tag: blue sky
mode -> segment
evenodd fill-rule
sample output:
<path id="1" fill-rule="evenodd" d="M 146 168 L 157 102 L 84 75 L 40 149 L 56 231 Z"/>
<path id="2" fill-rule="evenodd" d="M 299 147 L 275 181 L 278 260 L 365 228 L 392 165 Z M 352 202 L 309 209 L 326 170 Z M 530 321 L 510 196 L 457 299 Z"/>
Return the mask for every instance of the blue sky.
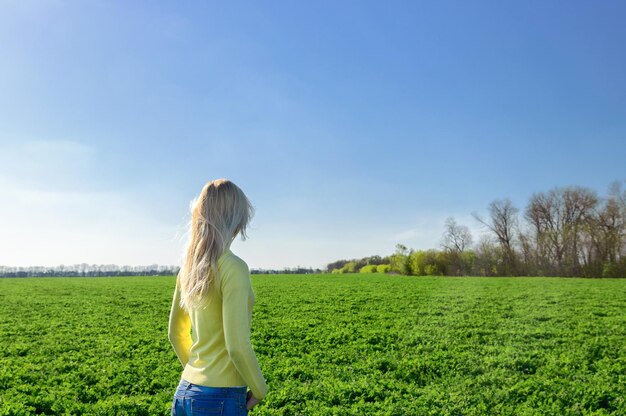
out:
<path id="1" fill-rule="evenodd" d="M 508 196 L 522 210 L 532 193 L 568 185 L 588 186 L 603 194 L 612 181 L 626 179 L 626 53 L 626 3 L 618 1 L 594 2 L 372 2 L 205 2 L 7 1 L 0 3 L 0 265 L 51 265 L 81 263 L 179 264 L 189 203 L 207 180 L 228 177 L 244 189 L 257 209 L 248 241 L 232 246 L 253 268 L 322 266 L 335 259 L 391 254 L 398 242 L 417 249 L 438 247 L 445 218 L 452 216 L 472 229 L 477 239 L 480 230 L 470 213 L 484 213 L 490 201 Z"/>

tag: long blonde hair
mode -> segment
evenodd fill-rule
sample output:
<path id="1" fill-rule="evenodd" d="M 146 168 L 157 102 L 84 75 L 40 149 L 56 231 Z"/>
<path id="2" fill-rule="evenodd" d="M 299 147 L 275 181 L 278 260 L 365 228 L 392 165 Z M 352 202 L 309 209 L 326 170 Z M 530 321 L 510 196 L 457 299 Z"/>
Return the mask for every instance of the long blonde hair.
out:
<path id="1" fill-rule="evenodd" d="M 226 179 L 220 179 L 206 183 L 199 196 L 191 202 L 191 219 L 189 229 L 189 238 L 185 253 L 183 264 L 178 274 L 178 281 L 181 291 L 181 306 L 187 310 L 202 303 L 205 296 L 216 280 L 218 260 L 237 234 L 241 234 L 243 240 L 247 237 L 246 230 L 254 211 L 248 199 L 240 188 L 232 182 Z"/>

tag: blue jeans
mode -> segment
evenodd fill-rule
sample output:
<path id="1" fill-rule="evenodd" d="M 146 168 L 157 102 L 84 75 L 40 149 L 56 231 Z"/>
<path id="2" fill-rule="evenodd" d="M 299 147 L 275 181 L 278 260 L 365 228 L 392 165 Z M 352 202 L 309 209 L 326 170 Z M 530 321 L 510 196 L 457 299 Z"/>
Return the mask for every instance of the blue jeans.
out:
<path id="1" fill-rule="evenodd" d="M 246 408 L 246 387 L 209 387 L 197 385 L 181 379 L 174 397 L 171 410 L 171 416 L 202 416 L 206 415 L 217 416 L 245 416 L 249 414 Z"/>

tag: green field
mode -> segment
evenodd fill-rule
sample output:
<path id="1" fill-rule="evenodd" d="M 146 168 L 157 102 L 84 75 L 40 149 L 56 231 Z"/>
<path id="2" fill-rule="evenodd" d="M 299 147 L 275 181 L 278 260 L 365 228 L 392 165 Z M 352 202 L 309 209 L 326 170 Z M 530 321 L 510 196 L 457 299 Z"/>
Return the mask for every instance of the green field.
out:
<path id="1" fill-rule="evenodd" d="M 266 400 L 250 414 L 267 415 L 543 415 L 626 414 L 626 280 L 595 280 L 544 278 L 427 278 L 375 275 L 276 275 L 252 277 L 257 300 L 253 325 L 253 343 L 271 390 Z M 167 321 L 174 281 L 173 277 L 117 277 L 99 278 L 0 279 L 0 415 L 49 414 L 166 415 L 182 370 L 167 340 Z"/>

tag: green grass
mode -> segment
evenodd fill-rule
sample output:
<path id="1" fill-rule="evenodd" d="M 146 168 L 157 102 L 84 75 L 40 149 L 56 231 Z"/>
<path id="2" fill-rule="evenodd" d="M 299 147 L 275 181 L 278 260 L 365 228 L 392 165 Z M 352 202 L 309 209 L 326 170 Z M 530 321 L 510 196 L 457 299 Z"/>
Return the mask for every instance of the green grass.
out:
<path id="1" fill-rule="evenodd" d="M 549 415 L 626 414 L 626 280 L 595 280 L 544 278 L 427 278 L 373 275 L 278 275 L 252 277 L 257 300 L 253 328 L 253 343 L 271 390 L 266 400 L 250 414 L 263 415 Z M 0 279 L 0 415 L 49 414 L 168 415 L 171 398 L 182 371 L 167 339 L 167 320 L 174 281 L 172 277 Z"/>

